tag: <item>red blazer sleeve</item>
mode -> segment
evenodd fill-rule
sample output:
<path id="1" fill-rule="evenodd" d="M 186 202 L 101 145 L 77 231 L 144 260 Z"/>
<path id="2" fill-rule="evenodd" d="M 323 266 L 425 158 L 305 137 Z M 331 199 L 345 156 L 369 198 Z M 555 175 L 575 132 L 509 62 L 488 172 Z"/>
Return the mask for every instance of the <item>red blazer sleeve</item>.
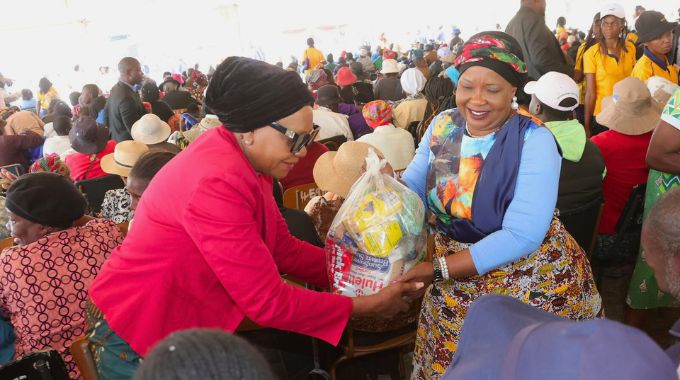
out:
<path id="1" fill-rule="evenodd" d="M 185 229 L 198 248 L 226 291 L 240 310 L 249 318 L 261 326 L 286 330 L 319 338 L 335 345 L 339 340 L 352 311 L 352 302 L 350 298 L 333 294 L 317 292 L 288 285 L 280 277 L 280 270 L 290 269 L 292 274 L 306 271 L 299 268 L 305 263 L 293 264 L 296 259 L 304 258 L 307 251 L 300 241 L 290 238 L 286 239 L 281 249 L 277 249 L 276 257 L 281 264 L 279 268 L 273 254 L 262 239 L 263 227 L 272 225 L 280 228 L 280 221 L 264 221 L 264 226 L 259 226 L 255 217 L 261 211 L 256 198 L 261 196 L 261 190 L 247 187 L 242 178 L 226 178 L 209 178 L 202 180 L 190 200 L 184 213 Z M 322 262 L 322 252 L 317 252 L 312 258 L 302 260 L 315 265 Z M 318 273 L 311 277 L 322 277 Z"/>

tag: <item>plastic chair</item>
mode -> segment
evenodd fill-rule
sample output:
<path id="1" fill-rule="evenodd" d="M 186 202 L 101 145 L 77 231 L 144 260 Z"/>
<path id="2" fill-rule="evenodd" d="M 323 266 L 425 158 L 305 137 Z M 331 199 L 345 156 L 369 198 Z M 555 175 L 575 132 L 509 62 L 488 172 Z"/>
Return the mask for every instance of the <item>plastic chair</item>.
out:
<path id="1" fill-rule="evenodd" d="M 75 183 L 76 187 L 84 194 L 88 201 L 91 210 L 94 214 L 98 214 L 101 210 L 101 208 L 105 195 L 108 190 L 119 189 L 125 186 L 120 176 L 114 175 L 110 175 L 108 176 L 80 181 Z"/>
<path id="2" fill-rule="evenodd" d="M 92 351 L 91 350 L 89 340 L 85 337 L 81 337 L 73 342 L 70 347 L 70 350 L 76 364 L 84 380 L 99 380 L 97 369 Z"/>
<path id="3" fill-rule="evenodd" d="M 590 258 L 594 247 L 593 243 L 596 238 L 599 227 L 603 206 L 602 199 L 599 197 L 575 209 L 560 213 L 559 218 L 562 222 L 567 230 L 577 242 L 582 247 Z"/>
<path id="4" fill-rule="evenodd" d="M 338 135 L 338 136 L 331 137 L 326 139 L 320 140 L 318 142 L 324 145 L 331 151 L 337 151 L 342 144 L 347 141 L 346 137 L 342 135 Z"/>
<path id="5" fill-rule="evenodd" d="M 321 195 L 321 192 L 315 183 L 310 183 L 292 187 L 284 191 L 283 196 L 283 205 L 287 208 L 303 210 L 312 197 Z"/>

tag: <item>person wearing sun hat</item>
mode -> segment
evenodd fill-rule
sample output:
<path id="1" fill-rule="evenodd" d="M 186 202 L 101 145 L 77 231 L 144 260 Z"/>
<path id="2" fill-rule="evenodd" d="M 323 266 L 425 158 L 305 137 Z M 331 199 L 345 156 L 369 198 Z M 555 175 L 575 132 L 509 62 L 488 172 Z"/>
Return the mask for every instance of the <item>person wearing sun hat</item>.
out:
<path id="1" fill-rule="evenodd" d="M 377 80 L 373 87 L 375 99 L 389 101 L 397 101 L 403 99 L 405 96 L 402 89 L 400 80 L 398 76 L 400 71 L 397 61 L 393 59 L 385 59 L 382 64 L 382 68 L 380 72 L 383 76 L 382 78 Z"/>
<path id="2" fill-rule="evenodd" d="M 75 153 L 69 154 L 64 158 L 64 162 L 69 168 L 71 173 L 71 177 L 74 181 L 78 181 L 102 177 L 107 175 L 101 168 L 100 163 L 101 159 L 106 155 L 113 152 L 116 144 L 117 143 L 109 138 L 109 130 L 103 126 L 99 126 L 94 118 L 87 116 L 80 116 L 73 125 L 69 133 L 69 137 L 71 146 Z"/>
<path id="3" fill-rule="evenodd" d="M 579 103 L 579 88 L 575 81 L 567 75 L 556 72 L 548 72 L 538 80 L 527 83 L 524 89 L 526 94 L 531 95 L 532 99 L 529 108 L 529 112 L 540 119 L 553 134 L 562 152 L 562 161 L 558 191 L 557 206 L 561 213 L 566 215 L 593 202 L 600 202 L 602 195 L 602 180 L 605 168 L 604 161 L 596 145 L 587 139 L 583 125 L 574 118 L 574 111 Z M 587 237 L 577 234 L 577 229 L 562 219 L 566 226 L 582 247 L 588 247 L 590 235 L 593 231 L 588 231 Z"/>
<path id="4" fill-rule="evenodd" d="M 326 85 L 317 90 L 316 107 L 313 111 L 313 120 L 314 124 L 319 126 L 319 132 L 317 136 L 317 140 L 322 140 L 337 136 L 343 136 L 348 140 L 353 140 L 353 135 L 349 123 L 347 115 L 338 113 L 338 106 L 342 101 L 337 87 L 332 85 Z"/>
<path id="5" fill-rule="evenodd" d="M 371 296 L 352 298 L 295 287 L 281 280 L 282 271 L 321 288 L 328 285 L 324 250 L 292 237 L 272 195 L 273 178 L 285 177 L 306 152 L 306 148 L 315 138 L 319 128 L 313 125 L 313 98 L 298 74 L 254 59 L 231 56 L 218 65 L 206 91 L 205 105 L 208 112 L 217 116 L 222 125 L 206 132 L 160 169 L 143 193 L 135 212 L 134 227 L 109 258 L 89 289 L 88 336 L 101 379 L 129 379 L 145 357 L 160 340 L 177 331 L 189 328 L 215 328 L 234 333 L 246 317 L 265 329 L 240 334 L 256 342 L 280 378 L 300 378 L 310 370 L 312 359 L 290 351 L 276 337 L 308 342 L 309 336 L 337 345 L 350 318 L 371 315 L 389 317 L 408 307 L 406 296 L 423 286 L 416 282 L 391 284 Z"/>
<path id="6" fill-rule="evenodd" d="M 495 30 L 472 35 L 463 46 L 454 64 L 460 75 L 455 97 L 456 107 L 442 112 L 434 118 L 425 132 L 414 157 L 401 178 L 427 204 L 432 216 L 428 221 L 434 236 L 433 262 L 420 263 L 397 281 L 422 280 L 431 285 L 424 293 L 414 353 L 412 379 L 440 379 L 449 365 L 458 345 L 463 318 L 474 300 L 490 292 L 501 292 L 540 309 L 575 320 L 595 318 L 602 314 L 602 303 L 585 253 L 560 222 L 554 210 L 558 194 L 561 159 L 553 134 L 529 117 L 519 113 L 517 94 L 527 82 L 527 69 L 519 43 L 510 35 Z"/>
<path id="7" fill-rule="evenodd" d="M 593 137 L 592 141 L 598 146 L 604 159 L 607 170 L 603 185 L 604 205 L 599 231 L 600 235 L 598 249 L 609 240 L 613 239 L 619 219 L 634 186 L 647 182 L 649 170 L 645 162 L 645 158 L 653 131 L 661 119 L 662 107 L 651 95 L 645 84 L 640 79 L 629 77 L 619 82 L 614 86 L 613 95 L 604 99 L 602 103 L 602 112 L 596 117 L 599 123 L 609 128 L 609 130 Z"/>
<path id="8" fill-rule="evenodd" d="M 485 295 L 474 302 L 465 318 L 461 340 L 453 361 L 443 377 L 444 380 L 462 379 L 471 380 L 495 379 L 514 380 L 540 379 L 563 380 L 642 379 L 669 380 L 677 378 L 676 368 L 670 357 L 644 332 L 618 322 L 605 319 L 575 322 L 537 309 L 508 296 L 500 295 Z"/>
<path id="9" fill-rule="evenodd" d="M 642 13 L 636 21 L 635 25 L 638 35 L 638 44 L 644 45 L 643 54 L 634 66 L 631 76 L 639 79 L 645 81 L 653 76 L 660 76 L 674 83 L 678 84 L 678 68 L 669 61 L 668 56 L 672 49 L 674 36 L 673 31 L 679 24 L 675 22 L 668 22 L 662 13 L 651 10 Z"/>
<path id="10" fill-rule="evenodd" d="M 405 169 L 411 161 L 415 153 L 415 149 L 413 137 L 408 131 L 397 128 L 391 123 L 392 119 L 392 106 L 383 100 L 377 100 L 365 104 L 362 110 L 363 116 L 369 126 L 374 128 L 374 132 L 361 137 L 357 141 L 366 143 L 380 150 L 395 171 L 400 171 Z"/>
<path id="11" fill-rule="evenodd" d="M 350 141 L 342 144 L 337 151 L 330 151 L 325 153 L 318 158 L 313 169 L 314 181 L 321 190 L 327 192 L 321 196 L 313 197 L 304 209 L 311 217 L 321 240 L 324 241 L 330 225 L 353 185 L 365 170 L 365 162 L 369 149 L 373 149 L 380 158 L 384 158 L 383 154 L 376 148 L 367 143 L 355 141 Z M 390 173 L 392 169 L 388 164 L 384 170 L 386 173 Z"/>
<path id="12" fill-rule="evenodd" d="M 101 166 L 104 172 L 110 175 L 119 175 L 125 183 L 129 175 L 131 170 L 140 157 L 150 150 L 145 143 L 133 140 L 127 140 L 119 143 L 115 147 L 114 152 L 103 157 L 101 161 Z M 111 220 L 117 223 L 129 222 L 133 217 L 133 213 L 130 207 L 131 201 L 130 194 L 125 187 L 120 189 L 113 189 L 106 192 L 102 203 L 101 216 L 106 219 Z M 133 127 L 133 136 L 134 134 L 134 125 Z"/>
<path id="13" fill-rule="evenodd" d="M 147 145 L 152 150 L 165 150 L 174 153 L 180 152 L 176 145 L 166 142 L 172 133 L 171 128 L 166 122 L 160 119 L 157 115 L 151 113 L 143 116 L 136 122 L 133 125 L 131 129 L 131 135 L 133 140 L 141 142 Z"/>

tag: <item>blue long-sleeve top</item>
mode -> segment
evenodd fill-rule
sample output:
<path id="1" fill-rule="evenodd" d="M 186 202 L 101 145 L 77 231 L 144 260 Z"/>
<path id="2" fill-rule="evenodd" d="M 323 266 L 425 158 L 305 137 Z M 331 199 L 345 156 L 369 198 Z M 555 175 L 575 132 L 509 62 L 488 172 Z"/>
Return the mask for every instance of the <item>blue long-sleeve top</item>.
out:
<path id="1" fill-rule="evenodd" d="M 489 271 L 503 266 L 535 251 L 543 241 L 551 222 L 557 198 L 561 161 L 554 138 L 548 128 L 536 127 L 526 131 L 514 196 L 504 216 L 501 229 L 487 236 L 470 247 L 471 256 L 478 274 L 483 274 Z M 430 162 L 435 158 L 429 146 L 436 117 L 426 131 L 413 160 L 407 168 L 402 178 L 409 188 L 416 192 L 427 205 L 426 180 Z M 469 138 L 464 137 L 462 142 L 463 148 Z"/>

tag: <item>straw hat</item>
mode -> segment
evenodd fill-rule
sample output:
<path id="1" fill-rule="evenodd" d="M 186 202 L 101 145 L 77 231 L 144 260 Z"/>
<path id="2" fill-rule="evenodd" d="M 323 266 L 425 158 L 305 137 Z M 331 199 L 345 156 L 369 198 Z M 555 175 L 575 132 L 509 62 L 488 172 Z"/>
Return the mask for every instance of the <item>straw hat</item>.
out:
<path id="1" fill-rule="evenodd" d="M 134 123 L 131 129 L 131 135 L 134 140 L 139 141 L 147 145 L 151 145 L 166 141 L 172 132 L 170 127 L 167 123 L 163 121 L 155 114 L 146 114 Z"/>
<path id="2" fill-rule="evenodd" d="M 314 180 L 321 190 L 333 192 L 343 198 L 347 197 L 352 186 L 359 178 L 363 174 L 366 158 L 369 148 L 372 148 L 380 158 L 384 158 L 382 152 L 368 144 L 354 141 L 350 141 L 341 145 L 337 151 L 326 152 L 318 158 L 314 166 L 313 173 Z"/>
<path id="3" fill-rule="evenodd" d="M 607 127 L 612 130 L 628 135 L 640 135 L 652 131 L 656 126 L 660 119 L 663 106 L 652 97 L 645 83 L 637 78 L 629 77 L 616 83 L 613 89 L 613 95 L 603 99 L 602 104 L 602 110 L 596 118 L 598 123 Z"/>
<path id="4" fill-rule="evenodd" d="M 115 148 L 113 153 L 105 155 L 101 160 L 100 165 L 103 171 L 109 174 L 120 175 L 118 176 L 128 177 L 132 167 L 143 154 L 149 151 L 147 145 L 141 142 L 132 140 L 127 140 L 116 144 Z"/>

